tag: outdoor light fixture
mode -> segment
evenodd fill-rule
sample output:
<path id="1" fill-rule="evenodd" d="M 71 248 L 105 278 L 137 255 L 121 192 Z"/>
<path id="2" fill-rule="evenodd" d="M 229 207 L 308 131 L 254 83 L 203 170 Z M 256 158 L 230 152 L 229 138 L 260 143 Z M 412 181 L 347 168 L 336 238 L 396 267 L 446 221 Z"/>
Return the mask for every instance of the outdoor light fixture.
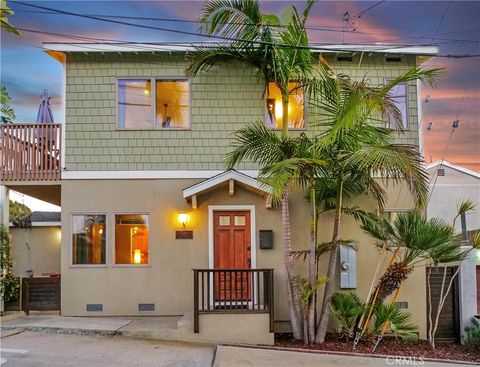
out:
<path id="1" fill-rule="evenodd" d="M 139 249 L 135 249 L 134 252 L 133 256 L 133 260 L 134 264 L 141 264 L 141 250 Z"/>
<path id="2" fill-rule="evenodd" d="M 179 213 L 178 215 L 178 219 L 181 224 L 182 224 L 184 228 L 189 220 L 189 214 L 185 213 Z"/>

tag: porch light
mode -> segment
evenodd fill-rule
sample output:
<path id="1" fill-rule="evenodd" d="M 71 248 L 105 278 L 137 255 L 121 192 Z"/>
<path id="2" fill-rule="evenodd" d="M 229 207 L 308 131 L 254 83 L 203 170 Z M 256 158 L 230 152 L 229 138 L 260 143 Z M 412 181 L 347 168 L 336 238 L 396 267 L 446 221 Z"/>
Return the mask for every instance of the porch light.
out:
<path id="1" fill-rule="evenodd" d="M 139 249 L 135 249 L 134 252 L 133 256 L 133 260 L 134 264 L 141 264 L 141 250 Z"/>
<path id="2" fill-rule="evenodd" d="M 181 224 L 182 224 L 184 228 L 189 220 L 189 214 L 185 213 L 179 213 L 178 215 L 178 219 Z"/>

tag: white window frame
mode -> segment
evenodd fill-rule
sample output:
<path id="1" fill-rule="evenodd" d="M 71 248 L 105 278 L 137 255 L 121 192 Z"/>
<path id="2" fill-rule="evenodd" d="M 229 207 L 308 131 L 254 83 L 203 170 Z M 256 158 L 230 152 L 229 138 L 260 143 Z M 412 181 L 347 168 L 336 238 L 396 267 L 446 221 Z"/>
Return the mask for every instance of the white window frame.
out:
<path id="1" fill-rule="evenodd" d="M 109 266 L 108 235 L 108 212 L 93 212 L 87 211 L 85 212 L 70 212 L 70 231 L 69 248 L 70 268 L 105 268 Z M 74 264 L 73 261 L 73 217 L 77 215 L 105 215 L 105 264 Z"/>
<path id="2" fill-rule="evenodd" d="M 126 77 L 116 77 L 115 81 L 116 95 L 116 125 L 115 129 L 119 131 L 187 131 L 191 130 L 191 111 L 192 107 L 191 84 L 191 79 L 184 76 L 169 76 L 161 77 L 141 76 L 135 77 L 130 76 Z M 150 95 L 152 107 L 152 114 L 153 128 L 137 128 L 119 127 L 119 82 L 122 80 L 150 80 L 151 86 L 151 91 Z M 159 127 L 157 123 L 156 112 L 156 81 L 174 81 L 176 80 L 180 80 L 188 83 L 188 127 L 169 127 L 167 128 Z"/>
<path id="3" fill-rule="evenodd" d="M 113 224 L 112 239 L 113 237 L 112 246 L 112 267 L 119 267 L 117 268 L 125 267 L 142 268 L 146 268 L 151 267 L 151 233 L 150 212 L 126 211 L 120 211 L 112 213 L 113 217 L 112 220 Z M 148 264 L 116 264 L 116 215 L 147 215 L 148 237 Z"/>

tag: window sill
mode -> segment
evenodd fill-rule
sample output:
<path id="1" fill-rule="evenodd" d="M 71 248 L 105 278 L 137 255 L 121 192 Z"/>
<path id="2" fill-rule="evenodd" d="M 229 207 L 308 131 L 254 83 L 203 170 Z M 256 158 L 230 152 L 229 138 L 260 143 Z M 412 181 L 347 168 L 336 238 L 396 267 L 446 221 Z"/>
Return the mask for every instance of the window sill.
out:
<path id="1" fill-rule="evenodd" d="M 150 268 L 151 266 L 151 264 L 114 264 L 113 263 L 112 268 Z"/>
<path id="2" fill-rule="evenodd" d="M 69 267 L 73 269 L 78 268 L 78 269 L 87 268 L 108 268 L 108 265 L 106 264 L 71 264 Z"/>

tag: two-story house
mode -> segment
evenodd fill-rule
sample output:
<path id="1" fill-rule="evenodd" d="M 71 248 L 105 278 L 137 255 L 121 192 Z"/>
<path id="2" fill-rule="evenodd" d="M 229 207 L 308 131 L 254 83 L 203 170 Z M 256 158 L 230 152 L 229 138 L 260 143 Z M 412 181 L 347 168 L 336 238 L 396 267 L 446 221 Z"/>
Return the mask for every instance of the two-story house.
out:
<path id="1" fill-rule="evenodd" d="M 25 149 L 46 151 L 36 164 L 12 165 L 21 155 L 13 143 L 1 147 L 11 155 L 3 163 L 3 184 L 16 190 L 51 201 L 61 202 L 62 214 L 61 283 L 61 314 L 73 316 L 180 315 L 193 313 L 195 331 L 206 333 L 206 340 L 230 334 L 226 340 L 256 343 L 273 343 L 273 330 L 287 330 L 289 319 L 281 244 L 281 213 L 269 201 L 269 189 L 256 180 L 258 167 L 244 162 L 237 171 L 225 171 L 225 155 L 231 150 L 232 134 L 250 122 L 264 120 L 268 127 L 280 128 L 282 112 L 279 93 L 273 88 L 268 99 L 264 97 L 263 84 L 253 69 L 239 63 L 226 63 L 192 79 L 185 77 L 185 55 L 192 45 L 165 46 L 130 44 L 50 44 L 45 44 L 45 51 L 64 65 L 65 123 L 46 128 L 56 144 L 39 144 L 30 139 Z M 314 50 L 317 56 L 322 53 L 335 69 L 359 78 L 366 76 L 372 84 L 380 84 L 421 63 L 420 55 L 435 55 L 436 47 L 365 46 L 333 45 Z M 342 255 L 351 264 L 338 274 L 342 289 L 355 290 L 362 298 L 367 295 L 379 256 L 373 240 L 361 231 L 353 219 L 345 218 L 343 238 L 354 239 L 358 251 Z M 425 270 L 419 267 L 408 280 L 399 297 L 400 304 L 411 313 L 423 339 L 427 335 Z M 405 133 L 398 135 L 398 142 L 420 146 L 418 87 L 415 82 L 397 87 L 395 98 L 403 114 Z M 309 211 L 303 193 L 296 193 L 291 198 L 292 243 L 295 249 L 305 249 L 309 241 Z M 319 129 L 301 93 L 291 96 L 289 110 L 290 130 L 313 132 Z M 410 210 L 413 206 L 408 190 L 400 185 L 388 185 L 387 213 Z M 321 221 L 321 241 L 331 237 L 332 217 L 326 214 Z M 375 200 L 364 197 L 359 202 L 365 209 L 376 211 Z M 10 128 L 25 130 L 27 135 L 41 126 Z M 8 137 L 24 137 L 13 130 Z"/>

